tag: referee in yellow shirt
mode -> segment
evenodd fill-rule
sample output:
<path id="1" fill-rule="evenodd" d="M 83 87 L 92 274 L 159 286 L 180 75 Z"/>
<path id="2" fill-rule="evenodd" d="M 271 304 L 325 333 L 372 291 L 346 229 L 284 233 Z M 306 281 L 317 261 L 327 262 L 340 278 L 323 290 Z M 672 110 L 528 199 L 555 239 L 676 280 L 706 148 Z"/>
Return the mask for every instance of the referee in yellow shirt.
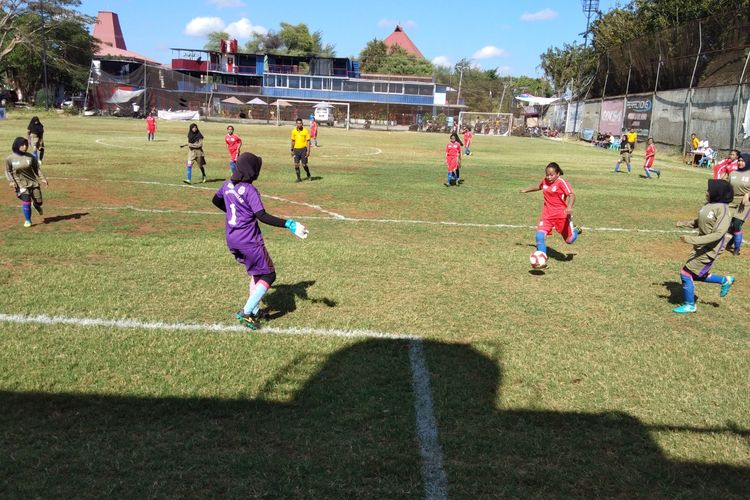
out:
<path id="1" fill-rule="evenodd" d="M 291 133 L 291 151 L 294 162 L 294 165 L 297 178 L 295 182 L 301 182 L 300 169 L 300 161 L 302 164 L 307 176 L 307 180 L 311 180 L 311 174 L 308 165 L 308 161 L 311 151 L 310 134 L 308 129 L 304 128 L 302 118 L 297 118 L 295 127 Z"/>
<path id="2" fill-rule="evenodd" d="M 634 151 L 637 140 L 637 133 L 633 127 L 631 127 L 629 131 L 627 133 L 627 139 L 631 154 Z"/>

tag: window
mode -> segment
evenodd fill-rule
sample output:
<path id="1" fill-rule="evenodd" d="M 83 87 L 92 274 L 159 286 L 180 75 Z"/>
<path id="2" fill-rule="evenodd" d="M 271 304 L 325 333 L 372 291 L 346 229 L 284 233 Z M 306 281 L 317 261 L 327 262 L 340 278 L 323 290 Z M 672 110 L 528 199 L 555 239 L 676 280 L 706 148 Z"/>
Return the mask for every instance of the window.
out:
<path id="1" fill-rule="evenodd" d="M 433 95 L 433 86 L 421 85 L 423 86 L 419 86 L 419 95 L 429 96 Z"/>
<path id="2" fill-rule="evenodd" d="M 336 91 L 341 91 L 342 89 L 342 81 L 337 79 L 331 79 L 331 90 Z"/>
<path id="3" fill-rule="evenodd" d="M 404 92 L 403 85 L 402 83 L 389 83 L 389 92 L 391 93 L 400 94 Z"/>
<path id="4" fill-rule="evenodd" d="M 287 87 L 287 79 L 286 75 L 277 75 L 276 78 L 276 86 L 279 87 Z"/>
<path id="5" fill-rule="evenodd" d="M 300 88 L 305 89 L 309 89 L 310 87 L 310 82 L 311 78 L 309 77 L 300 77 Z"/>
<path id="6" fill-rule="evenodd" d="M 321 90 L 322 88 L 322 79 L 318 78 L 312 78 L 311 81 L 311 88 L 315 90 Z"/>
<path id="7" fill-rule="evenodd" d="M 275 76 L 271 75 L 272 76 L 265 76 L 264 78 L 265 82 L 265 86 L 270 87 L 276 87 L 276 80 Z"/>
<path id="8" fill-rule="evenodd" d="M 419 87 L 418 85 L 410 84 L 404 84 L 404 93 L 410 95 L 418 95 L 419 93 Z"/>
<path id="9" fill-rule="evenodd" d="M 301 88 L 300 87 L 300 77 L 298 76 L 289 76 L 288 79 L 288 88 L 295 89 Z"/>
<path id="10" fill-rule="evenodd" d="M 348 81 L 344 81 L 343 84 L 343 90 L 346 91 L 357 91 L 358 89 L 357 82 Z"/>
<path id="11" fill-rule="evenodd" d="M 387 93 L 388 91 L 388 84 L 386 83 L 374 83 L 373 86 L 373 91 L 377 93 Z"/>
<path id="12" fill-rule="evenodd" d="M 357 85 L 357 90 L 360 92 L 365 92 L 372 93 L 373 91 L 373 83 L 371 82 L 359 82 Z"/>

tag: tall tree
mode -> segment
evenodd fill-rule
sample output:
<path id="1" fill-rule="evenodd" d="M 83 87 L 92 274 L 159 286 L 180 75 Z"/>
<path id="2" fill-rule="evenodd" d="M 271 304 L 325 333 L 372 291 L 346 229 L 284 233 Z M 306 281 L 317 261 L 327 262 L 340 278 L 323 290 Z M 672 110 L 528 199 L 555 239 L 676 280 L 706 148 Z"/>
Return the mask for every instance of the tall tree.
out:
<path id="1" fill-rule="evenodd" d="M 335 57 L 335 46 L 331 44 L 324 44 L 322 40 L 322 33 L 318 31 L 310 33 L 308 26 L 304 23 L 293 25 L 282 21 L 279 32 L 270 31 L 265 34 L 256 34 L 245 44 L 245 51 L 252 53 L 273 53 L 285 55 L 306 56 Z"/>
<path id="2" fill-rule="evenodd" d="M 388 50 L 386 45 L 382 40 L 374 39 L 369 41 L 365 47 L 360 53 L 359 57 L 360 63 L 360 70 L 365 73 L 379 73 L 387 56 Z"/>
<path id="3" fill-rule="evenodd" d="M 210 51 L 220 51 L 220 46 L 221 40 L 229 41 L 230 36 L 227 32 L 221 31 L 212 32 L 207 35 L 207 41 L 205 45 L 204 44 L 204 49 Z"/>

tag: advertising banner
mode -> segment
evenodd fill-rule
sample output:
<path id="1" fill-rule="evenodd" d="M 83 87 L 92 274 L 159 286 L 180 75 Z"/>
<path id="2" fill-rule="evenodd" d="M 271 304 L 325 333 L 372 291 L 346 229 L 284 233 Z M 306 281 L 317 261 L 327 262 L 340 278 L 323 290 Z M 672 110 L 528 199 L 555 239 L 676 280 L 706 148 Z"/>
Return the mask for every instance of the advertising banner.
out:
<path id="1" fill-rule="evenodd" d="M 653 106 L 653 101 L 652 96 L 627 96 L 626 111 L 624 121 L 624 125 L 626 129 L 634 128 L 640 141 L 644 141 L 649 137 L 650 131 L 650 125 Z"/>
<path id="2" fill-rule="evenodd" d="M 615 136 L 619 136 L 623 125 L 624 103 L 624 99 L 612 99 L 610 100 L 604 100 L 601 105 L 601 110 L 599 126 L 599 132 L 603 134 L 610 134 Z"/>

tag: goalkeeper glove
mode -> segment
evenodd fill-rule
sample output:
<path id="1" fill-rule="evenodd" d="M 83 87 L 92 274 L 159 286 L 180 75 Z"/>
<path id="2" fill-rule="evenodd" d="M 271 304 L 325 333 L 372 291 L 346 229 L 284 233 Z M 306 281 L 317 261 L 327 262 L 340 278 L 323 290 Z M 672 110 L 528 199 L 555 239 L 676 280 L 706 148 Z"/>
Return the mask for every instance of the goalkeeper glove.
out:
<path id="1" fill-rule="evenodd" d="M 302 224 L 291 219 L 288 219 L 285 223 L 285 227 L 289 229 L 295 236 L 302 239 L 306 239 L 308 235 L 308 230 Z"/>

